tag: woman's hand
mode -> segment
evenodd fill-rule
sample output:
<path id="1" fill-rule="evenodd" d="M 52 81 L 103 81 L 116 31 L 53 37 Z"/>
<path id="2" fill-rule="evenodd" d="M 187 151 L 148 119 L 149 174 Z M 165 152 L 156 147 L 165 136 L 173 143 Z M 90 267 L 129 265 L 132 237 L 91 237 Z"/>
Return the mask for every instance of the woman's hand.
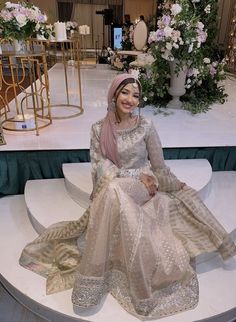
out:
<path id="1" fill-rule="evenodd" d="M 150 196 L 154 196 L 156 193 L 158 189 L 155 182 L 155 178 L 152 176 L 142 173 L 141 173 L 139 177 L 140 181 L 145 185 L 148 191 Z"/>

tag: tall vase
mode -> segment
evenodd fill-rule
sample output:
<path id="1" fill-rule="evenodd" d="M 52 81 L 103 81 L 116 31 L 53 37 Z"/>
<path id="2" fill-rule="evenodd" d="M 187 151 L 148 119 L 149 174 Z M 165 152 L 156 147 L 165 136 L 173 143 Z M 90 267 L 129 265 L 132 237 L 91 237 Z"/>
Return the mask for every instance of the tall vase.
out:
<path id="1" fill-rule="evenodd" d="M 180 100 L 180 97 L 184 95 L 186 91 L 185 86 L 186 76 L 188 67 L 184 65 L 179 69 L 181 70 L 176 71 L 176 67 L 179 61 L 178 60 L 174 60 L 169 62 L 170 66 L 170 75 L 171 73 L 170 87 L 168 91 L 171 96 L 172 96 L 172 99 L 167 105 L 168 108 L 180 109 L 181 108 L 183 104 Z"/>
<path id="2" fill-rule="evenodd" d="M 14 39 L 13 42 L 13 47 L 15 52 L 18 53 L 22 53 L 22 54 L 26 52 L 27 50 L 27 45 L 25 41 L 26 40 L 20 40 Z"/>

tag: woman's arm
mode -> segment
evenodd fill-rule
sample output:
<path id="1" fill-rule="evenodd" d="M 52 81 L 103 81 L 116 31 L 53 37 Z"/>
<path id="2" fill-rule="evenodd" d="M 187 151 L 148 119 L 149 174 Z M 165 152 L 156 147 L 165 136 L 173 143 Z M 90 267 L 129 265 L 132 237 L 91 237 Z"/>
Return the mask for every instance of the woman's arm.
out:
<path id="1" fill-rule="evenodd" d="M 164 159 L 162 146 L 160 141 L 159 136 L 152 122 L 151 126 L 146 140 L 147 148 L 152 170 L 156 177 L 159 183 L 158 190 L 168 192 L 175 191 L 179 190 L 183 188 L 185 184 L 178 179 L 170 170 L 170 168 L 166 166 Z"/>

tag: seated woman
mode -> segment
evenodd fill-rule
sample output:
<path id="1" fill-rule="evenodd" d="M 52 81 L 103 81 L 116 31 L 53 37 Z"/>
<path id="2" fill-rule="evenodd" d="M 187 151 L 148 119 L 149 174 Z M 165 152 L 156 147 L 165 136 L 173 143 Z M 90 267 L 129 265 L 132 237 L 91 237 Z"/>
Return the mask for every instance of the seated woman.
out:
<path id="1" fill-rule="evenodd" d="M 27 268 L 47 277 L 47 294 L 73 287 L 72 298 L 73 304 L 80 307 L 90 307 L 98 304 L 106 293 L 110 292 L 127 311 L 140 318 L 158 318 L 193 308 L 198 304 L 198 282 L 196 273 L 190 264 L 191 259 L 205 252 L 218 251 L 224 260 L 236 255 L 236 246 L 222 227 L 198 197 L 196 191 L 179 181 L 165 164 L 161 144 L 157 133 L 151 121 L 134 113 L 138 106 L 141 93 L 140 83 L 129 74 L 120 74 L 113 80 L 108 93 L 108 111 L 106 117 L 92 126 L 90 151 L 94 186 L 91 205 L 79 220 L 72 222 L 61 222 L 50 227 L 34 241 L 25 247 L 20 258 L 20 264 Z"/>

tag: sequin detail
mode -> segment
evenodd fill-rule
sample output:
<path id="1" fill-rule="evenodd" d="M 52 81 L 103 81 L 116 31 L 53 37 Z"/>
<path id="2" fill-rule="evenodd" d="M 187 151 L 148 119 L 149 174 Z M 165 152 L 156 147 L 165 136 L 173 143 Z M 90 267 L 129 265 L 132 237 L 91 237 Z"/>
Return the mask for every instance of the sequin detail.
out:
<path id="1" fill-rule="evenodd" d="M 102 298 L 107 292 L 111 293 L 125 310 L 134 315 L 140 318 L 145 316 L 149 318 L 159 318 L 177 313 L 186 310 L 194 308 L 198 304 L 199 291 L 198 282 L 195 274 L 190 275 L 189 279 L 183 282 L 177 282 L 153 293 L 152 298 L 144 299 L 132 298 L 128 285 L 128 281 L 125 273 L 117 270 L 114 270 L 107 272 L 105 276 L 100 278 L 88 277 L 78 274 L 72 295 L 72 301 L 74 305 L 81 307 L 87 307 L 99 304 Z"/>

